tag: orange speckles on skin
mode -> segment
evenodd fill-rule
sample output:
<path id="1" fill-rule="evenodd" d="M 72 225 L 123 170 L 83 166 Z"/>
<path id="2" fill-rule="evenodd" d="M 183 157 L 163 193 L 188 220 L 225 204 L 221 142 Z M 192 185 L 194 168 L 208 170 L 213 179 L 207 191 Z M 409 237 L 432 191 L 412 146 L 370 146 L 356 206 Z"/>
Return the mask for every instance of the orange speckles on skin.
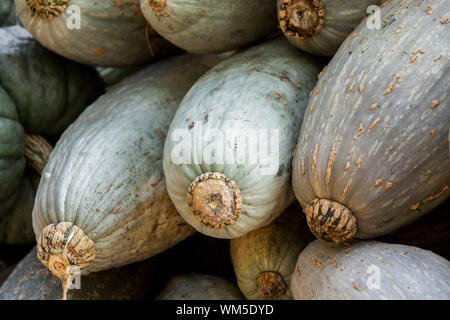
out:
<path id="1" fill-rule="evenodd" d="M 432 13 L 433 6 L 432 8 L 432 6 L 428 6 L 425 11 L 427 15 L 431 15 Z"/>
<path id="2" fill-rule="evenodd" d="M 360 84 L 358 89 L 359 93 L 363 93 L 364 89 L 364 85 Z"/>
<path id="3" fill-rule="evenodd" d="M 382 94 L 382 96 L 384 96 L 390 93 L 392 90 L 394 86 L 394 83 L 392 82 L 390 82 L 385 90 Z"/>
<path id="4" fill-rule="evenodd" d="M 354 141 L 358 139 L 358 137 L 359 137 L 363 134 L 365 130 L 364 131 L 363 125 L 361 122 L 358 127 L 357 132 L 355 136 L 353 138 Z"/>
<path id="5" fill-rule="evenodd" d="M 386 151 L 392 151 L 393 150 L 393 146 L 391 146 L 387 148 Z"/>
<path id="6" fill-rule="evenodd" d="M 376 118 L 378 119 L 375 119 L 369 127 L 369 129 L 373 129 L 380 120 L 380 118 Z"/>
<path id="7" fill-rule="evenodd" d="M 313 152 L 312 159 L 312 173 L 315 174 L 316 166 L 316 162 L 318 150 L 318 144 L 316 144 Z"/>
<path id="8" fill-rule="evenodd" d="M 439 100 L 438 99 L 434 99 L 436 100 L 433 100 L 431 105 L 431 109 L 435 109 L 439 104 Z"/>
<path id="9" fill-rule="evenodd" d="M 435 130 L 431 130 L 430 132 L 431 138 L 434 138 L 435 136 Z"/>
<path id="10" fill-rule="evenodd" d="M 105 51 L 105 47 L 103 46 L 98 48 L 94 51 L 94 55 L 97 56 L 101 56 L 103 55 Z"/>
<path id="11" fill-rule="evenodd" d="M 377 104 L 373 103 L 375 104 L 372 104 L 369 108 L 370 111 L 372 111 L 376 109 Z"/>
<path id="12" fill-rule="evenodd" d="M 386 177 L 385 176 L 376 180 L 373 186 L 376 187 L 380 186 Z"/>
<path id="13" fill-rule="evenodd" d="M 155 130 L 155 134 L 157 135 L 162 139 L 164 139 L 164 134 L 159 130 Z"/>
<path id="14" fill-rule="evenodd" d="M 331 176 L 332 165 L 334 161 L 336 153 L 335 146 L 335 144 L 333 144 L 330 152 L 326 170 L 325 178 L 325 182 L 327 186 L 328 186 L 330 182 Z"/>
<path id="15" fill-rule="evenodd" d="M 352 70 L 348 76 L 350 78 L 352 78 L 354 74 L 354 70 L 353 72 Z"/>
<path id="16" fill-rule="evenodd" d="M 436 62 L 440 60 L 443 56 L 441 53 L 438 57 L 433 60 L 433 62 Z"/>
<path id="17" fill-rule="evenodd" d="M 362 161 L 362 155 L 356 162 L 355 172 L 358 172 L 360 168 Z"/>
<path id="18" fill-rule="evenodd" d="M 353 82 L 349 87 L 347 91 L 347 93 L 350 93 L 352 91 L 355 84 L 355 82 Z"/>
<path id="19" fill-rule="evenodd" d="M 410 63 L 413 63 L 417 60 L 418 56 L 417 55 L 413 55 L 410 59 Z"/>
<path id="20" fill-rule="evenodd" d="M 392 185 L 393 184 L 389 181 L 387 181 L 385 185 L 385 189 L 387 192 L 390 188 L 391 190 Z"/>
<path id="21" fill-rule="evenodd" d="M 314 107 L 312 104 L 309 109 L 309 112 L 311 115 L 314 109 Z"/>
<path id="22" fill-rule="evenodd" d="M 351 165 L 349 161 L 345 164 L 344 169 L 344 171 L 348 171 Z"/>
<path id="23" fill-rule="evenodd" d="M 304 159 L 302 156 L 301 161 L 301 173 L 304 177 L 305 173 L 305 166 Z"/>
<path id="24" fill-rule="evenodd" d="M 441 18 L 440 21 L 441 24 L 448 24 L 449 20 L 449 18 Z"/>
<path id="25" fill-rule="evenodd" d="M 307 132 L 305 136 L 305 141 L 307 142 L 309 139 L 309 135 Z"/>

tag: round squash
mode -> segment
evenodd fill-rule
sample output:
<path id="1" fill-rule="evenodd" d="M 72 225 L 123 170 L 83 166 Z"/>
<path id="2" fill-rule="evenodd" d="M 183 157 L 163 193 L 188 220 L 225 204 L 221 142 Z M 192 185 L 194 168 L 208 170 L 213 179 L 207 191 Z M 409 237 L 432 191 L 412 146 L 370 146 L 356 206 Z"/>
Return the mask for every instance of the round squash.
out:
<path id="1" fill-rule="evenodd" d="M 275 2 L 271 0 L 239 0 L 230 0 L 226 1 L 218 0 L 141 0 L 141 7 L 145 17 L 152 27 L 165 38 L 177 46 L 190 52 L 201 53 L 218 53 L 239 48 L 264 37 L 276 29 L 277 22 Z"/>
<path id="2" fill-rule="evenodd" d="M 296 205 L 292 205 L 285 210 L 277 219 L 268 226 L 252 231 L 241 237 L 231 240 L 231 256 L 239 288 L 248 300 L 281 300 L 292 299 L 290 288 L 290 279 L 294 269 L 298 255 L 314 237 L 309 231 L 306 223 L 306 219 L 302 218 L 301 208 Z"/>
<path id="3" fill-rule="evenodd" d="M 8 26 L 16 24 L 16 16 L 15 9 L 14 0 L 2 0 L 0 3 L 0 27 Z"/>
<path id="4" fill-rule="evenodd" d="M 71 264 L 79 267 L 83 274 L 121 266 L 146 259 L 163 251 L 191 235 L 194 231 L 177 213 L 167 194 L 162 165 L 163 143 L 171 120 L 183 96 L 198 77 L 219 61 L 216 57 L 205 57 L 188 55 L 166 60 L 143 69 L 115 86 L 82 113 L 79 117 L 62 135 L 50 157 L 37 192 L 33 214 L 33 226 L 38 242 L 38 257 L 54 275 L 64 280 L 67 276 L 66 269 Z"/>
<path id="5" fill-rule="evenodd" d="M 362 19 L 366 16 L 366 12 L 369 6 L 379 4 L 381 0 L 277 0 L 278 17 L 281 29 L 291 44 L 300 49 L 315 55 L 332 57 L 345 39 L 360 23 Z"/>
<path id="6" fill-rule="evenodd" d="M 410 246 L 389 244 L 373 241 L 358 241 L 347 247 L 335 246 L 316 240 L 308 245 L 299 255 L 296 267 L 291 279 L 291 289 L 294 299 L 301 300 L 311 299 L 322 300 L 371 300 L 386 299 L 390 300 L 419 299 L 450 299 L 450 262 L 443 258 L 429 251 Z"/>
<path id="7" fill-rule="evenodd" d="M 305 108 L 308 93 L 315 83 L 319 65 L 307 55 L 297 51 L 284 38 L 278 38 L 232 56 L 208 72 L 192 87 L 184 98 L 171 124 L 164 148 L 164 169 L 169 194 L 178 211 L 197 231 L 218 238 L 236 238 L 272 222 L 293 200 L 290 181 L 292 155 Z M 259 136 L 259 150 L 250 150 L 253 146 L 245 136 L 250 131 Z"/>
<path id="8" fill-rule="evenodd" d="M 320 239 L 340 243 L 354 237 L 364 239 L 372 238 L 389 233 L 427 213 L 446 199 L 450 193 L 450 160 L 447 148 L 448 125 L 450 121 L 449 95 L 450 73 L 450 55 L 442 55 L 449 50 L 447 44 L 450 40 L 450 25 L 440 22 L 440 16 L 450 13 L 450 1 L 436 0 L 418 4 L 414 1 L 390 1 L 381 10 L 382 17 L 387 17 L 380 30 L 369 30 L 364 20 L 355 31 L 355 36 L 346 40 L 325 70 L 311 95 L 295 154 L 293 169 L 293 187 L 297 198 L 305 211 L 311 231 Z M 432 12 L 426 13 L 428 5 L 433 8 Z"/>
<path id="9" fill-rule="evenodd" d="M 149 29 L 140 9 L 139 0 L 131 0 L 122 2 L 115 0 L 104 0 L 100 1 L 82 0 L 15 0 L 18 15 L 25 28 L 45 47 L 67 58 L 81 63 L 98 66 L 113 67 L 125 67 L 141 64 L 164 55 L 174 48 L 153 31 Z"/>
<path id="10" fill-rule="evenodd" d="M 119 268 L 91 274 L 82 278 L 80 282 L 81 288 L 68 290 L 67 300 L 131 300 L 142 299 L 152 295 L 156 294 L 154 286 L 158 274 L 162 269 L 158 260 L 154 259 L 151 259 Z M 55 281 L 52 281 L 52 275 L 46 267 L 38 260 L 36 248 L 33 248 L 17 265 L 4 283 L 0 288 L 0 300 L 58 300 L 62 299 L 60 287 Z"/>
<path id="11" fill-rule="evenodd" d="M 210 275 L 193 273 L 194 274 L 178 275 L 171 278 L 164 290 L 158 295 L 157 300 L 242 300 L 243 297 L 239 290 L 235 285 L 220 277 Z"/>

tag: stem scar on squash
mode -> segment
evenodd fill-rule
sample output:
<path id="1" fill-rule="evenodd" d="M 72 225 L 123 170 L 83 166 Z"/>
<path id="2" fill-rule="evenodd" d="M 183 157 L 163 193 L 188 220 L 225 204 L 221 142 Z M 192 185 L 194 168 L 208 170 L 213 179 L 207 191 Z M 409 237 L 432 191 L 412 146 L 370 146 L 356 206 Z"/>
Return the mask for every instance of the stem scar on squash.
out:
<path id="1" fill-rule="evenodd" d="M 320 0 L 284 0 L 281 5 L 279 15 L 280 23 L 280 27 L 284 34 L 293 38 L 303 40 L 319 33 L 324 23 L 324 19 L 326 12 L 325 8 Z"/>
<path id="2" fill-rule="evenodd" d="M 242 200 L 239 188 L 235 182 L 227 178 L 224 174 L 217 172 L 206 172 L 194 179 L 188 189 L 186 199 L 193 213 L 197 219 L 205 225 L 212 228 L 221 228 L 227 225 L 231 225 L 236 222 L 240 215 L 242 207 Z"/>

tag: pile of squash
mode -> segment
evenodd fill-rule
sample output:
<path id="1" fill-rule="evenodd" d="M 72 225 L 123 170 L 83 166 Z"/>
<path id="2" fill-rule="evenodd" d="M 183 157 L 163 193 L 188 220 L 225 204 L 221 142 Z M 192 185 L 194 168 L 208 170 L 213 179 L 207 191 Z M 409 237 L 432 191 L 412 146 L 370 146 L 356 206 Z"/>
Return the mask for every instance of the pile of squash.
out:
<path id="1" fill-rule="evenodd" d="M 450 2 L 446 0 L 189 0 L 101 0 L 1 0 L 0 5 L 0 299 L 211 299 L 228 300 L 251 299 L 450 299 L 450 198 L 450 77 Z"/>

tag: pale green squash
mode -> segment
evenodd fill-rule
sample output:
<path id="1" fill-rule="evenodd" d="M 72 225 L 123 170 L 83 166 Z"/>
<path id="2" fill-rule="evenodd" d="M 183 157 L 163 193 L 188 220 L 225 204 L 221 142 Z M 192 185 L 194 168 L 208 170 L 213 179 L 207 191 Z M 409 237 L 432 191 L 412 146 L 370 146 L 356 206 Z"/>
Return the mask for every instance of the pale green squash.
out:
<path id="1" fill-rule="evenodd" d="M 366 15 L 369 6 L 379 5 L 381 0 L 277 0 L 278 19 L 280 23 L 280 27 L 284 34 L 291 44 L 300 49 L 315 55 L 332 57 L 336 52 L 341 44 L 359 24 Z"/>
<path id="2" fill-rule="evenodd" d="M 316 240 L 308 245 L 299 255 L 296 268 L 292 275 L 291 284 L 291 289 L 294 299 L 303 300 L 427 300 L 450 300 L 450 262 L 443 258 L 429 251 L 410 246 L 391 244 L 373 241 L 357 241 L 346 247 L 332 245 Z"/>
<path id="3" fill-rule="evenodd" d="M 266 36 L 271 32 L 276 30 L 276 8 L 274 0 L 145 0 L 140 0 L 143 14 L 152 27 L 165 38 L 177 46 L 190 52 L 201 53 L 218 53 L 240 48 Z"/>
<path id="4" fill-rule="evenodd" d="M 392 232 L 429 212 L 445 200 L 450 194 L 450 160 L 448 150 L 448 128 L 450 121 L 449 95 L 450 83 L 450 55 L 446 54 L 450 40 L 450 25 L 440 18 L 450 14 L 450 1 L 434 0 L 420 3 L 410 0 L 389 2 L 380 11 L 385 20 L 380 30 L 369 30 L 364 20 L 355 31 L 356 36 L 346 40 L 327 67 L 311 95 L 298 143 L 293 166 L 293 185 L 296 196 L 306 213 L 311 230 L 320 239 L 340 243 L 352 238 L 368 239 Z M 426 7 L 433 7 L 432 11 L 428 15 Z"/>
<path id="5" fill-rule="evenodd" d="M 278 38 L 232 56 L 204 75 L 191 89 L 184 98 L 173 120 L 166 140 L 164 154 L 164 169 L 169 194 L 179 213 L 198 231 L 217 238 L 236 238 L 272 222 L 293 200 L 291 188 L 291 161 L 297 135 L 301 125 L 308 95 L 315 83 L 320 64 L 294 48 L 283 38 Z M 259 136 L 260 151 L 253 152 L 251 148 L 253 144 L 248 145 L 244 135 L 251 130 Z M 206 135 L 213 130 L 222 140 L 211 143 Z M 245 158 L 237 159 L 239 149 L 245 153 Z M 204 148 L 194 147 L 204 140 Z M 273 156 L 265 163 L 271 149 Z M 217 156 L 211 151 L 211 146 L 216 148 Z M 255 155 L 252 160 L 240 160 L 250 159 L 250 155 Z"/>
<path id="6" fill-rule="evenodd" d="M 150 65 L 115 86 L 82 113 L 79 117 L 62 135 L 50 157 L 39 186 L 33 211 L 33 226 L 38 242 L 38 257 L 55 275 L 62 279 L 67 277 L 64 265 L 76 264 L 84 274 L 121 266 L 146 259 L 167 249 L 191 235 L 194 231 L 177 213 L 167 194 L 162 165 L 163 144 L 171 120 L 183 96 L 198 77 L 220 60 L 210 55 L 205 57 L 185 55 Z"/>

